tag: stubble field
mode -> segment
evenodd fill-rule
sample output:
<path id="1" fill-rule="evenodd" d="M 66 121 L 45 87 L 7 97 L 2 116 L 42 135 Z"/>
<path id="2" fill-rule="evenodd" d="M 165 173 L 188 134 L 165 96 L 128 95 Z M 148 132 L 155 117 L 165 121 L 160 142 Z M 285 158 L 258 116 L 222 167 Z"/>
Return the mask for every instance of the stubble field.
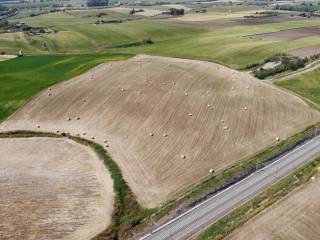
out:
<path id="1" fill-rule="evenodd" d="M 90 239 L 105 229 L 111 222 L 111 216 L 113 209 L 114 196 L 113 189 L 113 183 L 104 165 L 91 149 L 68 140 L 67 139 L 42 138 L 20 138 L 0 139 L 0 184 L 1 188 L 0 195 L 0 239 L 4 240 L 21 239 L 49 239 L 56 240 L 60 239 L 69 240 L 73 239 L 84 240 Z"/>
<path id="2" fill-rule="evenodd" d="M 55 86 L 50 90 L 44 91 L 28 103 L 19 111 L 1 125 L 0 130 L 34 130 L 58 132 L 65 132 L 87 138 L 104 145 L 112 157 L 119 165 L 126 179 L 142 204 L 147 207 L 154 207 L 169 199 L 179 192 L 208 175 L 210 169 L 217 170 L 223 169 L 238 160 L 254 153 L 263 148 L 275 143 L 277 138 L 283 139 L 313 123 L 319 119 L 319 114 L 298 98 L 255 79 L 246 73 L 241 73 L 213 63 L 188 60 L 140 55 L 127 61 L 102 64 L 92 70 L 69 81 Z"/>
<path id="3" fill-rule="evenodd" d="M 290 240 L 294 239 L 305 240 L 314 240 L 319 238 L 320 233 L 320 229 L 317 224 L 320 222 L 320 204 L 319 200 L 320 194 L 320 179 L 319 176 L 312 181 L 287 197 L 283 200 L 267 209 L 242 227 L 241 227 L 225 239 L 230 240 L 244 240 L 249 239 L 270 240 L 277 239 Z"/>

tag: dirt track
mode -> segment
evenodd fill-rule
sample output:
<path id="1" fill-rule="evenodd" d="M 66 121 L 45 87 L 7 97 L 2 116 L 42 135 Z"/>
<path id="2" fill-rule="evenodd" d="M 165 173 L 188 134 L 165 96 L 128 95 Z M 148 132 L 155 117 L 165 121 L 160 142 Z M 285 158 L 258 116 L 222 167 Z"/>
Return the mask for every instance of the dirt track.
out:
<path id="1" fill-rule="evenodd" d="M 60 239 L 67 240 L 88 240 L 106 228 L 110 222 L 113 209 L 113 183 L 101 160 L 88 148 L 69 140 L 49 138 L 28 138 L 0 139 L 0 240 L 36 240 L 45 239 L 56 240 Z"/>
<path id="2" fill-rule="evenodd" d="M 320 224 L 320 200 L 319 202 L 320 194 L 320 178 L 318 177 L 315 181 L 310 183 L 302 188 L 298 191 L 294 192 L 277 204 L 270 207 L 226 238 L 228 240 L 245 240 L 249 239 L 262 240 L 273 240 L 277 239 L 288 240 L 314 240 L 319 239 L 320 233 L 319 222 Z"/>
<path id="3" fill-rule="evenodd" d="M 74 135 L 78 134 L 104 145 L 108 144 L 108 151 L 119 165 L 126 179 L 142 204 L 149 207 L 156 206 L 170 198 L 179 191 L 208 175 L 210 169 L 219 170 L 275 142 L 277 137 L 283 138 L 319 120 L 319 115 L 298 98 L 255 79 L 246 73 L 239 73 L 228 68 L 212 63 L 190 60 L 145 56 L 141 55 L 127 61 L 103 64 L 93 69 L 93 79 L 91 71 L 74 79 L 56 86 L 42 93 L 0 126 L 0 130 L 27 129 L 31 130 L 68 132 Z"/>

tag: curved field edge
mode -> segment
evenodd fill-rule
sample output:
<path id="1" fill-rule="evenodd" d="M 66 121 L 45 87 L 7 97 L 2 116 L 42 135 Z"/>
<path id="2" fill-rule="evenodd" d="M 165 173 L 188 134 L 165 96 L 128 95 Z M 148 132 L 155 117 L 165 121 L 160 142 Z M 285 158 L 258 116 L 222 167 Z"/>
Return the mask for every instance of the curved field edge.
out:
<path id="1" fill-rule="evenodd" d="M 16 138 L 39 137 L 67 138 L 79 143 L 90 147 L 104 163 L 110 173 L 113 180 L 113 186 L 115 193 L 115 202 L 114 211 L 112 215 L 112 223 L 107 229 L 95 237 L 93 240 L 120 239 L 126 239 L 131 237 L 143 228 L 173 212 L 173 210 L 178 209 L 177 213 L 191 207 L 220 190 L 225 188 L 230 185 L 254 171 L 262 167 L 275 157 L 281 155 L 312 137 L 315 131 L 320 128 L 320 122 L 306 129 L 302 132 L 298 133 L 274 146 L 267 149 L 249 158 L 239 162 L 233 166 L 220 172 L 199 184 L 194 187 L 177 198 L 170 201 L 163 205 L 164 207 L 157 209 L 147 209 L 142 207 L 138 202 L 134 194 L 124 179 L 120 169 L 115 161 L 110 157 L 105 149 L 101 145 L 83 138 L 77 137 L 64 133 L 60 135 L 52 133 L 44 132 L 21 131 L 5 132 L 0 133 L 0 138 Z M 180 207 L 184 204 L 184 209 Z"/>
<path id="2" fill-rule="evenodd" d="M 237 228 L 241 226 L 273 204 L 285 198 L 288 194 L 297 189 L 308 182 L 310 178 L 316 174 L 320 165 L 320 157 L 313 160 L 297 170 L 286 178 L 277 183 L 253 199 L 232 212 L 214 224 L 208 229 L 200 235 L 198 236 L 197 240 L 207 240 L 205 239 L 219 240 L 223 239 L 229 234 Z"/>
<path id="3" fill-rule="evenodd" d="M 0 123 L 16 111 L 33 97 L 43 90 L 53 85 L 70 79 L 85 72 L 101 63 L 111 61 L 125 60 L 134 55 L 129 54 L 97 54 L 75 55 L 56 55 L 26 56 L 6 61 L 0 63 Z"/>
<path id="4" fill-rule="evenodd" d="M 131 230 L 139 230 L 142 226 L 146 225 L 154 220 L 160 219 L 181 206 L 187 208 L 201 200 L 205 198 L 243 176 L 254 169 L 258 162 L 261 166 L 269 160 L 295 146 L 305 139 L 311 136 L 314 130 L 314 126 L 296 134 L 290 138 L 251 157 L 241 160 L 234 165 L 222 171 L 218 172 L 213 176 L 202 181 L 200 184 L 198 183 L 189 188 L 187 192 L 184 191 L 174 199 L 164 204 L 158 211 L 155 209 L 145 209 L 140 206 L 130 188 L 122 177 L 121 171 L 117 165 L 108 155 L 102 146 L 93 142 L 68 135 L 65 136 L 74 140 L 78 140 L 84 144 L 89 144 L 104 162 L 114 178 L 118 179 L 119 181 L 114 180 L 114 187 L 119 189 L 119 195 L 116 195 L 114 218 L 111 226 L 94 239 L 116 239 L 131 235 Z M 36 136 L 43 136 L 62 137 L 56 134 L 35 132 L 20 131 L 18 132 L 6 133 L 8 138 L 12 135 L 27 137 L 25 135 Z M 80 68 L 88 69 L 83 64 Z M 127 55 L 119 55 L 122 57 L 130 57 Z M 4 137 L 5 135 L 0 134 L 0 137 Z M 46 71 L 45 67 L 42 71 Z M 177 212 L 181 211 L 181 207 Z M 68 54 L 68 57 L 73 56 Z M 88 68 L 95 66 L 91 65 Z M 62 74 L 60 72 L 55 74 Z M 139 226 L 138 229 L 134 227 Z M 114 56 L 120 56 L 116 54 Z M 32 65 L 27 67 L 33 67 Z M 109 165 L 111 161 L 110 168 Z"/>
<path id="5" fill-rule="evenodd" d="M 18 131 L 12 132 L 4 132 L 0 133 L 0 138 L 15 138 L 42 137 L 63 138 L 67 138 L 85 146 L 89 146 L 104 163 L 110 174 L 113 181 L 113 186 L 115 193 L 115 199 L 114 210 L 112 216 L 112 221 L 109 227 L 107 227 L 104 231 L 93 238 L 94 240 L 117 239 L 122 239 L 126 238 L 129 231 L 134 225 L 138 224 L 141 220 L 155 210 L 151 209 L 146 209 L 141 207 L 133 193 L 123 177 L 120 169 L 116 163 L 108 154 L 104 148 L 100 145 L 91 141 L 63 133 L 60 135 L 44 132 Z"/>

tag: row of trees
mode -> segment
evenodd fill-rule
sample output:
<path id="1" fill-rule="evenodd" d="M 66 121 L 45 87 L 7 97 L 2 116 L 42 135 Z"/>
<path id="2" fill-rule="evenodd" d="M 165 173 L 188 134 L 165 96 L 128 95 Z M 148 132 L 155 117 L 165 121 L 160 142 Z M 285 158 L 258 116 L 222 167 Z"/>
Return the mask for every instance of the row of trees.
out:
<path id="1" fill-rule="evenodd" d="M 179 9 L 174 8 L 170 8 L 169 10 L 169 14 L 175 16 L 180 15 L 184 15 L 184 9 L 183 8 Z"/>
<path id="2" fill-rule="evenodd" d="M 260 79 L 264 79 L 270 76 L 277 75 L 275 74 L 281 73 L 287 71 L 294 71 L 301 68 L 305 67 L 305 65 L 308 61 L 308 58 L 301 59 L 301 58 L 285 56 L 286 55 L 278 56 L 276 58 L 281 57 L 281 64 L 278 65 L 278 66 L 271 68 L 268 69 L 260 68 L 254 71 L 255 78 L 256 77 Z"/>

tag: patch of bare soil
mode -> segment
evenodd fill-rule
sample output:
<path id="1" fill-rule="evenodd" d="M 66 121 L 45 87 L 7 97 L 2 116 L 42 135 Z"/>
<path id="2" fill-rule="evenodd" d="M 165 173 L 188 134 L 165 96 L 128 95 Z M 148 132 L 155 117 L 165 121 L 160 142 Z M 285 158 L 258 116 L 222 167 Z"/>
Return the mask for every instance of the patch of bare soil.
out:
<path id="1" fill-rule="evenodd" d="M 287 41 L 301 39 L 299 38 L 304 38 L 319 35 L 320 33 L 320 27 L 316 26 L 317 27 L 308 27 L 298 28 L 283 30 L 275 32 L 262 34 L 253 35 L 250 37 L 253 37 L 257 39 L 264 40 L 276 41 L 285 40 Z"/>
<path id="2" fill-rule="evenodd" d="M 127 181 L 142 204 L 148 207 L 156 206 L 208 175 L 210 169 L 219 170 L 276 142 L 277 137 L 283 139 L 313 123 L 319 119 L 319 113 L 311 109 L 300 99 L 254 78 L 250 74 L 238 72 L 217 64 L 201 61 L 141 55 L 126 61 L 103 64 L 86 73 L 71 80 L 55 86 L 41 93 L 0 126 L 0 131 L 21 129 L 26 130 L 56 132 L 66 132 L 90 139 L 104 145 L 112 157 L 119 165 Z"/>
<path id="3" fill-rule="evenodd" d="M 230 235 L 226 240 L 245 240 L 249 239 L 270 240 L 276 239 L 289 240 L 295 239 L 304 240 L 314 240 L 319 239 L 320 233 L 319 222 L 320 224 L 320 179 L 318 176 L 313 182 L 309 183 L 298 191 L 293 193 L 283 200 L 275 205 L 267 209 Z"/>
<path id="4" fill-rule="evenodd" d="M 56 240 L 60 239 L 67 240 L 86 240 L 90 239 L 105 229 L 111 221 L 111 216 L 113 209 L 113 183 L 102 162 L 91 149 L 66 139 L 44 138 L 28 138 L 0 139 L 0 240 L 34 240 L 45 239 Z"/>
<path id="5" fill-rule="evenodd" d="M 269 24 L 286 22 L 291 21 L 295 21 L 303 19 L 302 17 L 294 16 L 293 17 L 287 16 L 280 16 L 278 17 L 273 17 L 255 18 L 246 18 L 235 20 L 234 22 L 238 23 L 238 25 L 243 25 L 247 26 L 252 25 L 258 25 Z"/>
<path id="6" fill-rule="evenodd" d="M 14 55 L 0 55 L 0 62 L 3 61 L 9 60 L 18 57 Z"/>
<path id="7" fill-rule="evenodd" d="M 312 46 L 311 46 L 303 48 L 298 49 L 290 52 L 293 56 L 296 56 L 302 58 L 309 57 L 313 55 L 318 54 L 320 53 L 320 45 L 314 45 Z"/>

